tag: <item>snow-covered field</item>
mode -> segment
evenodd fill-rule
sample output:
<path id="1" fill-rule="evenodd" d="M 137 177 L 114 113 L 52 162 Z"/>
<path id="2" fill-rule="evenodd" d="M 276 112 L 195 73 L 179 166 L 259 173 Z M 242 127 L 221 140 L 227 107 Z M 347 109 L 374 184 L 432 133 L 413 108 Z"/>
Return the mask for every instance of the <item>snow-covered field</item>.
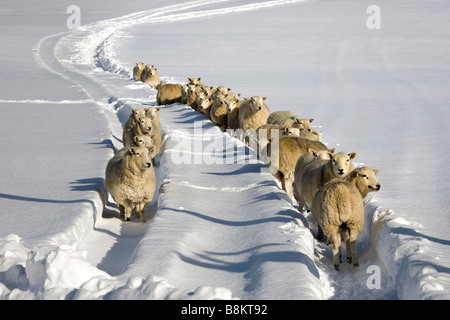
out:
<path id="1" fill-rule="evenodd" d="M 0 65 L 2 76 L 0 98 L 0 206 L 3 214 L 0 229 L 0 299 L 243 299 L 254 300 L 347 299 L 450 299 L 450 197 L 449 148 L 450 98 L 450 2 L 442 0 L 426 1 L 289 0 L 105 1 L 78 1 L 75 8 L 70 1 L 2 1 Z M 358 239 L 359 267 L 343 266 L 341 272 L 333 269 L 330 247 L 315 241 L 316 225 L 308 215 L 302 216 L 266 168 L 243 143 L 229 136 L 188 106 L 177 104 L 163 107 L 160 114 L 165 136 L 165 151 L 156 170 L 161 191 L 146 209 L 148 223 L 120 221 L 117 207 L 104 188 L 104 171 L 108 160 L 121 145 L 122 128 L 132 109 L 156 105 L 156 91 L 143 83 L 132 80 L 132 68 L 137 61 L 155 65 L 165 82 L 185 83 L 188 77 L 201 77 L 203 83 L 213 86 L 225 85 L 245 97 L 263 95 L 271 111 L 291 110 L 303 118 L 314 118 L 313 126 L 324 133 L 323 142 L 339 151 L 356 152 L 355 164 L 380 169 L 381 191 L 368 195 L 365 227 Z M 379 18 L 380 29 L 369 28 L 373 18 Z"/>

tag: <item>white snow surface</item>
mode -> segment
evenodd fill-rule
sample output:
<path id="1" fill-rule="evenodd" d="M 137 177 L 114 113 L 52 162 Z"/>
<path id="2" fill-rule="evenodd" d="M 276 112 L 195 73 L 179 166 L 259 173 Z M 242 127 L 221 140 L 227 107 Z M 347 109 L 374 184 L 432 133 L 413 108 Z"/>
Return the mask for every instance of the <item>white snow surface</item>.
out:
<path id="1" fill-rule="evenodd" d="M 291 300 L 310 299 L 450 299 L 450 212 L 449 134 L 450 112 L 450 2 L 443 0 L 421 1 L 415 0 L 379 1 L 381 29 L 373 31 L 366 27 L 371 1 L 282 0 L 110 1 L 79 1 L 81 25 L 73 30 L 67 27 L 69 1 L 6 1 L 2 1 L 0 39 L 1 82 L 0 103 L 0 207 L 3 213 L 0 228 L 0 299 L 212 299 Z M 314 118 L 313 126 L 323 133 L 324 144 L 339 151 L 357 152 L 356 164 L 380 169 L 381 190 L 367 197 L 365 227 L 358 237 L 359 266 L 354 268 L 344 263 L 340 272 L 333 269 L 331 248 L 315 240 L 316 224 L 307 213 L 302 216 L 263 163 L 256 158 L 253 151 L 184 104 L 163 106 L 160 113 L 164 134 L 164 150 L 156 170 L 159 191 L 146 209 L 147 223 L 121 221 L 117 206 L 104 187 L 104 172 L 108 160 L 121 146 L 122 129 L 132 109 L 156 105 L 156 90 L 131 78 L 136 61 L 156 66 L 164 82 L 185 83 L 188 77 L 201 77 L 203 83 L 213 86 L 225 85 L 245 97 L 256 95 L 266 96 L 270 111 L 289 110 L 304 118 Z"/>

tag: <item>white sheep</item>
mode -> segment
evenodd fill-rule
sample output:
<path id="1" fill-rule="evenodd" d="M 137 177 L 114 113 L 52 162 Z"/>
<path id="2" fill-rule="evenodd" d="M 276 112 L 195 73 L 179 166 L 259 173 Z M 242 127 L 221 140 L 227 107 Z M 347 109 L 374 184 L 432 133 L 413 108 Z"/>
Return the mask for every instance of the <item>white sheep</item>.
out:
<path id="1" fill-rule="evenodd" d="M 201 82 L 201 77 L 197 77 L 199 78 L 188 78 L 188 84 L 194 84 L 192 85 L 200 84 Z"/>
<path id="2" fill-rule="evenodd" d="M 328 150 L 322 143 L 298 137 L 285 136 L 281 136 L 278 141 L 278 152 L 271 152 L 270 172 L 281 182 L 282 189 L 286 191 L 293 201 L 296 201 L 293 193 L 294 173 L 296 164 L 299 158 L 311 149 L 318 150 Z M 277 141 L 272 141 L 270 145 L 273 150 L 273 144 Z M 265 154 L 268 154 L 266 150 Z"/>
<path id="3" fill-rule="evenodd" d="M 178 84 L 164 84 L 157 87 L 158 91 L 156 99 L 158 105 L 166 105 L 176 103 L 181 103 L 182 101 L 182 85 Z"/>
<path id="4" fill-rule="evenodd" d="M 333 252 L 333 264 L 338 271 L 341 261 L 341 239 L 346 240 L 347 262 L 357 266 L 358 262 L 355 245 L 357 236 L 361 232 L 364 222 L 364 204 L 363 200 L 369 192 L 379 191 L 381 186 L 376 177 L 380 170 L 372 170 L 367 167 L 355 168 L 345 179 L 333 179 L 318 190 L 313 199 L 311 209 L 312 213 L 318 224 L 318 236 L 319 240 L 323 240 L 324 233 L 328 238 L 331 243 Z"/>
<path id="5" fill-rule="evenodd" d="M 197 111 L 202 114 L 205 115 L 206 118 L 210 119 L 210 110 L 212 105 L 214 101 L 212 98 L 206 98 L 201 101 L 200 105 L 197 106 Z"/>
<path id="6" fill-rule="evenodd" d="M 145 66 L 144 67 L 144 63 L 140 62 L 139 61 L 133 69 L 133 78 L 136 80 L 140 81 L 141 79 L 141 74 Z"/>
<path id="7" fill-rule="evenodd" d="M 180 103 L 185 104 L 187 104 L 188 99 L 188 95 L 189 85 L 187 82 L 186 84 L 182 85 L 182 92 L 181 99 Z"/>
<path id="8" fill-rule="evenodd" d="M 192 109 L 196 110 L 198 109 L 197 98 L 197 89 L 195 84 L 189 84 L 188 87 L 187 91 L 186 104 L 192 108 Z"/>
<path id="9" fill-rule="evenodd" d="M 244 131 L 252 129 L 257 130 L 261 125 L 265 124 L 270 113 L 269 109 L 263 101 L 267 99 L 264 97 L 254 96 L 250 98 L 244 98 L 240 105 L 239 112 L 239 120 L 240 126 Z"/>
<path id="10" fill-rule="evenodd" d="M 224 86 L 220 86 L 211 92 L 211 98 L 215 99 L 216 98 L 220 96 L 223 96 L 229 94 L 231 90 L 231 88 L 228 88 Z"/>
<path id="11" fill-rule="evenodd" d="M 301 178 L 303 174 L 304 170 L 308 170 L 308 167 L 312 166 L 318 163 L 324 163 L 320 161 L 327 161 L 331 159 L 331 155 L 335 152 L 334 148 L 327 150 L 328 149 L 322 150 L 309 149 L 308 152 L 301 156 L 297 161 L 294 172 L 294 180 L 293 191 L 295 198 L 300 199 L 301 195 Z M 298 207 L 298 211 L 302 212 L 303 208 Z M 304 201 L 300 200 L 298 201 L 304 203 Z"/>
<path id="12" fill-rule="evenodd" d="M 105 182 L 107 190 L 119 205 L 120 213 L 120 217 L 130 222 L 133 209 L 139 214 L 142 222 L 146 222 L 144 212 L 145 206 L 152 201 L 156 188 L 156 181 L 154 169 L 151 163 L 151 159 L 147 148 L 141 147 L 131 147 L 122 149 L 113 156 L 108 162 L 105 172 Z"/>
<path id="13" fill-rule="evenodd" d="M 153 88 L 157 88 L 160 84 L 160 79 L 159 74 L 156 68 L 152 65 L 146 65 L 142 71 L 141 76 L 141 81 L 148 84 L 149 86 Z"/>
<path id="14" fill-rule="evenodd" d="M 266 123 L 269 124 L 279 125 L 288 127 L 292 127 L 308 129 L 312 129 L 311 127 L 311 123 L 315 119 L 302 119 L 296 116 L 293 112 L 289 111 L 273 111 L 269 116 Z"/>
<path id="15" fill-rule="evenodd" d="M 155 135 L 155 129 L 151 118 L 147 117 L 142 117 L 144 118 L 139 118 L 139 119 L 133 127 L 132 127 L 126 132 L 125 133 L 123 141 L 124 147 L 130 147 L 132 143 L 135 136 L 140 135 L 148 135 L 150 136 Z"/>
<path id="16" fill-rule="evenodd" d="M 145 117 L 149 117 L 154 123 L 154 127 L 156 127 L 155 132 L 161 131 L 161 126 L 159 118 L 159 113 L 160 107 L 148 107 L 150 108 L 136 109 L 130 109 L 131 113 L 124 127 L 122 135 L 122 141 L 125 141 L 125 138 L 127 133 L 136 123 L 140 119 Z"/>
<path id="17" fill-rule="evenodd" d="M 227 128 L 230 129 L 235 130 L 240 128 L 239 117 L 240 104 L 239 100 L 232 99 L 228 99 L 225 101 L 227 108 Z"/>
<path id="18" fill-rule="evenodd" d="M 159 153 L 160 145 L 158 147 L 158 142 L 156 138 L 156 135 L 136 135 L 135 137 L 134 135 L 131 145 L 131 147 L 144 147 L 148 149 L 149 151 L 150 156 L 153 160 L 157 155 Z M 151 162 L 154 164 L 154 161 Z"/>
<path id="19" fill-rule="evenodd" d="M 213 102 L 210 108 L 210 115 L 211 121 L 221 128 L 222 131 L 226 131 L 227 125 L 227 111 L 226 96 L 224 95 L 217 94 L 215 98 L 213 98 Z"/>
<path id="20" fill-rule="evenodd" d="M 299 211 L 306 205 L 307 209 L 311 208 L 312 199 L 319 188 L 329 181 L 335 178 L 345 178 L 355 167 L 351 160 L 355 158 L 356 154 L 355 152 L 347 154 L 343 152 L 340 152 L 336 154 L 330 154 L 331 160 L 317 161 L 306 169 L 303 170 L 300 182 L 301 188 L 300 188 Z"/>

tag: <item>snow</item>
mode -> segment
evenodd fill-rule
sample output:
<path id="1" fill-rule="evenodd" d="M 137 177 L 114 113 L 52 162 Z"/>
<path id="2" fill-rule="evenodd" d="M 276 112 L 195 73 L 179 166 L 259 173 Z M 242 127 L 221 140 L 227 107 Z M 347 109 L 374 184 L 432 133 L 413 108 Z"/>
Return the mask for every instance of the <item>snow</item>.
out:
<path id="1" fill-rule="evenodd" d="M 381 14 L 381 30 L 367 29 L 369 1 L 234 0 L 160 1 L 78 1 L 82 25 L 70 30 L 67 25 L 69 2 L 44 0 L 36 4 L 10 0 L 2 3 L 0 36 L 3 46 L 0 52 L 2 79 L 0 118 L 0 202 L 3 218 L 0 227 L 0 298 L 13 300 L 38 299 L 190 299 L 298 300 L 307 299 L 450 299 L 449 186 L 449 112 L 447 106 L 449 99 L 450 4 L 445 1 L 377 1 Z M 263 95 L 271 111 L 290 110 L 305 118 L 314 118 L 313 127 L 324 132 L 323 141 L 336 151 L 357 152 L 356 164 L 380 169 L 381 190 L 366 198 L 366 223 L 358 239 L 359 267 L 344 264 L 340 272 L 333 269 L 330 247 L 313 239 L 318 229 L 309 214 L 302 215 L 254 152 L 185 105 L 164 106 L 160 112 L 165 150 L 156 169 L 159 193 L 146 209 L 147 223 L 120 221 L 117 206 L 104 189 L 104 171 L 107 161 L 121 145 L 122 128 L 132 109 L 156 105 L 156 90 L 131 79 L 132 67 L 139 61 L 155 65 L 164 81 L 184 84 L 188 77 L 202 77 L 202 82 L 214 86 L 225 85 L 243 96 Z"/>

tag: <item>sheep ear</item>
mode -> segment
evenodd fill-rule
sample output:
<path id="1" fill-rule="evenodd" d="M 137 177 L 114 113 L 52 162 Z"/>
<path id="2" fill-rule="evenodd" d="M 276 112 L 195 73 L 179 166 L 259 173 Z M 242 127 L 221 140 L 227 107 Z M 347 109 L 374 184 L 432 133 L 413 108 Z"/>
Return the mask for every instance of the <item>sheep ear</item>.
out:
<path id="1" fill-rule="evenodd" d="M 351 158 L 349 159 L 354 159 L 356 157 L 356 153 L 354 152 L 350 153 L 347 155 Z"/>
<path id="2" fill-rule="evenodd" d="M 285 133 L 288 133 L 289 132 L 289 128 L 287 127 L 285 127 L 284 130 Z"/>
<path id="3" fill-rule="evenodd" d="M 241 93 L 238 93 L 237 96 L 240 97 L 241 95 Z"/>
<path id="4" fill-rule="evenodd" d="M 130 154 L 134 155 L 135 153 L 135 148 L 134 147 L 130 147 L 129 150 Z"/>
<path id="5" fill-rule="evenodd" d="M 310 119 L 309 120 L 311 124 L 314 120 L 314 118 Z"/>
<path id="6" fill-rule="evenodd" d="M 148 151 L 149 153 L 153 153 L 155 149 L 153 146 L 152 147 L 148 147 Z"/>
<path id="7" fill-rule="evenodd" d="M 138 136 L 134 136 L 133 140 L 136 142 L 140 141 L 139 140 L 139 137 Z"/>
<path id="8" fill-rule="evenodd" d="M 335 148 L 331 148 L 333 149 L 329 149 L 329 152 L 334 153 L 335 152 Z"/>
<path id="9" fill-rule="evenodd" d="M 266 100 L 268 98 L 266 97 L 262 97 L 262 100 Z"/>
<path id="10" fill-rule="evenodd" d="M 156 109 L 157 113 L 161 108 L 162 107 L 157 107 Z"/>
<path id="11" fill-rule="evenodd" d="M 134 109 L 132 109 L 130 110 L 132 114 L 136 114 L 138 112 Z"/>
<path id="12" fill-rule="evenodd" d="M 376 175 L 382 170 L 378 169 L 374 169 L 373 171 L 375 174 Z"/>

